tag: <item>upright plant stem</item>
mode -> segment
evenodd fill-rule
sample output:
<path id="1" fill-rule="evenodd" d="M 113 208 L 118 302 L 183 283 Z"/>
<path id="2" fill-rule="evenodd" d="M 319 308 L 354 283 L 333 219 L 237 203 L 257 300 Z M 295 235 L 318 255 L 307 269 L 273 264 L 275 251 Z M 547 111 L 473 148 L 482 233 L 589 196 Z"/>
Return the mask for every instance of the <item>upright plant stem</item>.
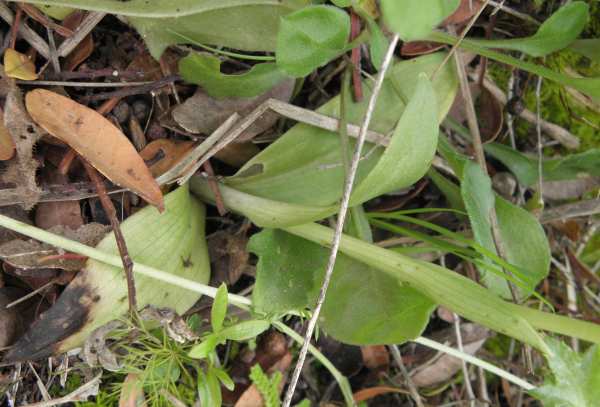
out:
<path id="1" fill-rule="evenodd" d="M 309 346 L 326 294 L 331 278 L 335 264 L 340 243 L 346 216 L 348 211 L 348 206 L 355 179 L 361 155 L 362 149 L 373 114 L 379 93 L 382 87 L 386 72 L 391 63 L 394 51 L 399 40 L 398 34 L 395 34 L 388 49 L 378 77 L 374 87 L 356 145 L 349 172 L 346 178 L 342 200 L 333 239 L 329 258 L 324 278 L 313 314 L 308 324 L 305 336 L 305 341 L 302 347 L 283 403 L 283 407 L 289 407 L 303 366 L 305 361 Z"/>

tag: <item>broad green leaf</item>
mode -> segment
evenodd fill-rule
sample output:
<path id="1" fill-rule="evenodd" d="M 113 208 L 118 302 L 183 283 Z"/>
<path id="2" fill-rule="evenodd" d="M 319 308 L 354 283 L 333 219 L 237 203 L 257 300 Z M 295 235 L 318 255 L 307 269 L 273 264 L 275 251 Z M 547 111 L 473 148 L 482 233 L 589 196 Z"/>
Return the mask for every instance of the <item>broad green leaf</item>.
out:
<path id="1" fill-rule="evenodd" d="M 44 5 L 35 6 L 38 8 L 45 14 L 53 18 L 58 20 L 62 20 L 72 13 L 75 9 L 68 7 L 54 6 Z"/>
<path id="2" fill-rule="evenodd" d="M 195 359 L 202 359 L 207 358 L 210 353 L 214 351 L 219 342 L 219 336 L 216 334 L 210 334 L 203 339 L 200 343 L 196 345 L 189 351 L 188 356 Z"/>
<path id="3" fill-rule="evenodd" d="M 575 352 L 564 343 L 549 337 L 547 344 L 553 353 L 547 357 L 552 374 L 547 376 L 543 386 L 537 388 L 530 392 L 535 397 L 544 403 L 546 407 L 589 407 L 597 405 L 600 398 L 600 347 L 596 345 L 592 346 L 582 355 Z"/>
<path id="4" fill-rule="evenodd" d="M 211 395 L 211 401 L 215 407 L 219 407 L 222 406 L 222 396 L 220 382 L 218 377 L 215 372 L 215 368 L 211 366 L 208 370 L 206 376 L 207 388 Z"/>
<path id="5" fill-rule="evenodd" d="M 385 56 L 386 51 L 390 45 L 382 30 L 374 19 L 367 13 L 362 13 L 361 16 L 367 22 L 367 26 L 370 34 L 369 45 L 370 56 L 373 64 L 377 70 L 381 69 Z"/>
<path id="6" fill-rule="evenodd" d="M 339 134 L 302 124 L 298 124 L 250 161 L 233 177 L 228 178 L 226 182 L 240 191 L 270 201 L 278 201 L 290 206 L 288 210 L 259 220 L 262 226 L 274 226 L 299 223 L 320 219 L 337 211 L 337 203 L 341 196 L 344 179 L 343 161 Z M 395 128 L 404 108 L 403 98 L 410 99 L 417 87 L 419 73 L 423 72 L 430 75 L 444 58 L 443 53 L 429 55 L 398 63 L 390 71 L 385 81 L 375 110 L 371 129 L 386 135 Z M 455 95 L 457 83 L 452 65 L 448 64 L 438 74 L 432 84 L 434 91 L 438 112 L 437 123 L 444 117 Z M 384 149 L 367 143 L 364 148 L 365 156 L 360 162 L 357 178 L 357 186 L 361 183 L 378 162 Z M 347 103 L 347 115 L 349 122 L 359 125 L 366 109 L 370 88 L 367 81 L 364 88 L 365 100 L 359 103 Z M 409 163 L 412 154 L 407 151 L 397 151 L 397 159 L 412 165 L 424 172 L 427 168 L 421 160 L 416 157 Z M 335 97 L 319 109 L 320 113 L 336 117 L 339 113 L 339 97 Z M 415 172 L 408 174 L 398 174 L 393 183 L 395 189 L 415 182 Z M 392 180 L 387 180 L 386 185 L 392 185 Z M 350 140 L 351 148 L 355 141 Z"/>
<path id="7" fill-rule="evenodd" d="M 590 149 L 582 153 L 571 154 L 564 157 L 548 159 L 544 159 L 542 165 L 542 173 L 544 181 L 559 181 L 579 178 L 584 174 L 588 174 L 592 176 L 600 176 L 600 167 L 597 162 L 600 162 L 600 149 Z M 531 157 L 502 144 L 496 143 L 489 143 L 484 147 L 486 152 L 504 164 L 517 178 L 520 183 L 525 186 L 530 186 L 535 184 L 538 179 L 538 161 L 537 157 Z"/>
<path id="8" fill-rule="evenodd" d="M 196 42 L 249 51 L 275 51 L 277 34 L 281 17 L 308 4 L 309 0 L 158 0 L 133 0 L 124 2 L 116 0 L 28 0 L 25 2 L 58 6 L 68 6 L 80 9 L 99 11 L 126 16 L 128 20 L 136 29 L 144 39 L 152 55 L 157 59 L 169 45 L 186 43 L 185 36 Z"/>
<path id="9" fill-rule="evenodd" d="M 469 218 L 476 242 L 496 255 L 497 251 L 492 232 L 491 213 L 495 208 L 498 222 L 499 233 L 506 256 L 505 260 L 521 270 L 522 283 L 530 290 L 534 289 L 538 282 L 548 275 L 550 263 L 550 251 L 548 242 L 543 229 L 535 217 L 530 213 L 495 195 L 491 187 L 491 180 L 475 162 L 469 161 L 464 165 L 461 183 L 461 193 Z M 496 273 L 491 272 L 482 267 L 478 267 L 482 276 L 482 282 L 495 293 L 507 298 L 511 296 L 507 280 Z M 492 262 L 488 259 L 484 259 L 488 263 Z"/>
<path id="10" fill-rule="evenodd" d="M 350 32 L 350 19 L 348 14 L 339 8 L 321 5 L 308 7 L 282 17 L 277 39 L 276 60 L 279 67 L 288 74 L 295 77 L 302 77 L 307 75 L 317 68 L 342 54 L 345 50 Z"/>
<path id="11" fill-rule="evenodd" d="M 395 32 L 399 34 L 400 38 L 404 41 L 410 41 L 423 39 L 440 23 L 457 9 L 461 0 L 381 0 L 381 7 L 384 19 L 387 25 Z"/>
<path id="12" fill-rule="evenodd" d="M 243 321 L 231 326 L 227 327 L 220 331 L 219 337 L 223 339 L 238 341 L 245 341 L 256 337 L 269 328 L 270 324 L 267 320 L 248 320 L 247 321 Z"/>
<path id="13" fill-rule="evenodd" d="M 575 41 L 570 45 L 569 49 L 574 51 L 582 55 L 595 62 L 600 62 L 600 38 L 594 38 L 590 39 L 580 39 Z"/>
<path id="14" fill-rule="evenodd" d="M 209 369 L 206 373 L 201 369 L 198 370 L 198 390 L 201 406 L 212 407 L 222 407 L 222 398 L 221 391 L 218 379 L 214 373 L 212 373 L 212 369 Z"/>
<path id="15" fill-rule="evenodd" d="M 265 93 L 284 80 L 287 76 L 273 63 L 263 63 L 254 65 L 250 70 L 244 73 L 231 75 L 221 73 L 220 69 L 221 63 L 219 59 L 211 55 L 196 53 L 191 53 L 179 61 L 179 72 L 186 81 L 200 85 L 210 96 L 217 98 L 233 97 L 250 98 Z"/>
<path id="16" fill-rule="evenodd" d="M 389 145 L 383 153 L 375 166 L 363 180 L 355 186 L 351 200 L 351 204 L 360 203 L 390 191 L 408 186 L 423 176 L 429 168 L 435 154 L 437 146 L 438 126 L 437 122 L 438 110 L 435 93 L 427 75 L 423 73 L 418 76 L 416 89 L 410 98 L 395 129 Z"/>
<path id="17" fill-rule="evenodd" d="M 465 211 L 464 203 L 461 194 L 460 187 L 453 182 L 448 179 L 433 168 L 429 168 L 431 169 L 427 172 L 429 177 L 440 191 L 444 194 L 447 200 L 451 207 L 456 210 Z"/>
<path id="18" fill-rule="evenodd" d="M 215 297 L 213 303 L 211 310 L 211 324 L 213 332 L 217 333 L 222 329 L 223 325 L 227 312 L 228 299 L 227 294 L 228 296 L 227 286 L 223 282 L 218 289 Z"/>
<path id="19" fill-rule="evenodd" d="M 399 343 L 415 338 L 421 334 L 427 323 L 435 304 L 412 288 L 405 286 L 398 280 L 344 255 L 339 254 L 320 319 L 320 325 L 326 332 L 342 342 L 360 345 L 387 343 Z M 259 311 L 277 313 L 314 307 L 326 266 L 328 249 L 280 230 L 265 229 L 251 238 L 248 248 L 258 256 L 256 284 L 253 294 L 253 302 Z"/>
<path id="20" fill-rule="evenodd" d="M 127 313 L 128 305 L 127 288 L 123 269 L 90 259 L 84 268 L 66 288 L 55 305 L 44 314 L 48 317 L 39 320 L 22 340 L 15 345 L 15 352 L 35 359 L 54 352 L 63 352 L 81 345 L 92 331 L 112 320 L 120 318 Z M 146 207 L 128 218 L 121 227 L 132 260 L 201 283 L 207 283 L 210 275 L 209 263 L 204 231 L 204 206 L 190 195 L 188 187 L 184 186 L 165 196 L 165 210 L 161 215 L 154 207 Z M 159 307 L 169 307 L 181 315 L 199 300 L 200 294 L 176 286 L 160 284 L 150 277 L 136 275 L 137 303 L 140 309 L 149 304 Z M 119 256 L 114 236 L 111 232 L 98 244 L 97 249 Z"/>
<path id="21" fill-rule="evenodd" d="M 563 6 L 542 24 L 534 36 L 526 38 L 521 38 L 497 40 L 470 40 L 473 44 L 490 48 L 496 48 L 520 51 L 535 57 L 541 57 L 567 47 L 577 38 L 584 28 L 589 18 L 589 5 L 582 1 L 574 1 Z"/>
<path id="22" fill-rule="evenodd" d="M 599 325 L 539 311 L 504 301 L 473 281 L 447 269 L 429 263 L 417 261 L 371 244 L 344 235 L 341 244 L 341 252 L 376 269 L 402 281 L 423 294 L 435 302 L 445 306 L 463 316 L 497 331 L 531 344 L 545 352 L 548 349 L 531 326 L 565 335 L 569 335 L 590 341 L 600 343 L 600 327 Z M 290 208 L 280 202 L 267 200 L 239 192 L 225 185 L 220 186 L 225 206 L 236 212 L 265 223 L 272 222 L 271 214 L 275 214 L 275 219 Z M 317 224 L 305 224 L 291 227 L 282 227 L 283 230 L 316 243 L 327 248 L 332 240 L 332 230 Z M 200 177 L 193 177 L 190 186 L 193 192 L 207 201 L 214 201 L 214 196 L 206 181 Z"/>

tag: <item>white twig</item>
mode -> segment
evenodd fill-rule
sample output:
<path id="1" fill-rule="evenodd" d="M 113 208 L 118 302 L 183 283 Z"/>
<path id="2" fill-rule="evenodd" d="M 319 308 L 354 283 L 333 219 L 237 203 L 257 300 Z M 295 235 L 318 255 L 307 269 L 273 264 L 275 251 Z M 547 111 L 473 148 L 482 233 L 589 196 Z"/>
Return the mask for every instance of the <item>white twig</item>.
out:
<path id="1" fill-rule="evenodd" d="M 395 34 L 387 51 L 381 69 L 370 98 L 364 120 L 354 152 L 349 172 L 346 179 L 341 203 L 329 258 L 324 278 L 313 314 L 308 324 L 305 336 L 305 341 L 302 347 L 289 385 L 283 403 L 283 407 L 289 407 L 308 351 L 308 346 L 316 325 L 322 305 L 324 301 L 335 263 L 340 243 L 351 194 L 362 150 L 373 114 L 379 93 L 382 87 L 386 72 L 391 63 L 396 46 L 399 40 L 399 36 Z"/>
<path id="2" fill-rule="evenodd" d="M 422 401 L 419 393 L 417 389 L 410 376 L 410 375 L 403 362 L 401 353 L 399 347 L 396 345 L 390 345 L 389 348 L 391 352 L 393 358 L 400 370 L 405 379 L 410 392 L 417 407 L 425 407 Z"/>
<path id="3" fill-rule="evenodd" d="M 59 47 L 57 51 L 60 57 L 65 57 L 71 53 L 77 46 L 96 26 L 104 17 L 107 14 L 103 12 L 91 12 L 86 16 L 73 35 L 66 39 Z"/>
<path id="4" fill-rule="evenodd" d="M 543 79 L 541 76 L 538 76 L 536 87 L 536 129 L 537 137 L 538 171 L 538 184 L 539 204 L 543 207 L 544 203 L 543 196 L 543 150 L 541 120 L 541 91 Z"/>
<path id="5" fill-rule="evenodd" d="M 465 360 L 461 359 L 464 382 L 465 387 L 468 399 L 471 400 L 471 406 L 475 407 L 475 394 L 472 387 L 469 375 L 468 367 Z M 457 344 L 458 350 L 464 353 L 464 349 L 463 345 L 461 329 L 460 324 L 460 317 L 454 312 L 453 314 L 455 333 Z"/>

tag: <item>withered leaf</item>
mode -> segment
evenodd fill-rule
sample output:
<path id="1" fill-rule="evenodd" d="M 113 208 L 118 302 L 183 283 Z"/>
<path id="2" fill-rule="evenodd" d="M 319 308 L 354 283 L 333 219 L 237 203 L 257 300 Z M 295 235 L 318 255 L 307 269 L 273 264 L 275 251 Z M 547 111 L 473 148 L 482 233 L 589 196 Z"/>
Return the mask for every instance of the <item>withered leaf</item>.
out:
<path id="1" fill-rule="evenodd" d="M 0 121 L 0 160 L 4 161 L 12 158 L 15 152 L 15 144 L 10 134 L 3 121 Z M 0 117 L 3 117 L 4 113 L 0 109 Z"/>
<path id="2" fill-rule="evenodd" d="M 290 100 L 294 88 L 295 80 L 289 79 L 282 82 L 267 92 L 254 98 L 231 98 L 215 99 L 199 88 L 194 95 L 173 110 L 172 114 L 175 121 L 183 128 L 192 133 L 210 134 L 226 120 L 232 114 L 236 112 L 242 116 L 250 113 L 268 99 L 273 98 L 286 102 Z M 247 129 L 235 142 L 240 142 L 248 140 L 270 128 L 278 120 L 278 115 L 272 112 L 267 112 Z"/>
<path id="3" fill-rule="evenodd" d="M 16 239 L 0 245 L 0 257 L 7 263 L 14 267 L 21 269 L 43 269 L 55 268 L 73 271 L 80 270 L 85 264 L 86 259 L 80 258 L 59 257 L 59 252 L 54 246 L 32 240 L 26 240 Z M 90 246 L 95 246 L 105 235 L 109 229 L 107 226 L 96 223 L 89 223 L 74 231 L 68 227 L 58 226 L 49 229 L 50 232 L 75 240 Z"/>
<path id="4" fill-rule="evenodd" d="M 150 143 L 140 152 L 140 156 L 144 159 L 154 177 L 158 177 L 169 170 L 178 162 L 190 151 L 194 144 L 193 142 L 178 142 L 167 139 L 159 139 Z"/>
<path id="5" fill-rule="evenodd" d="M 26 94 L 26 104 L 28 112 L 35 121 L 50 134 L 68 144 L 97 169 L 115 184 L 128 188 L 159 209 L 163 208 L 163 197 L 159 187 L 143 160 L 127 137 L 107 119 L 93 110 L 59 94 L 42 89 L 36 89 Z"/>
<path id="6" fill-rule="evenodd" d="M 14 81 L 11 79 L 7 81 L 8 85 L 8 91 L 5 104 L 4 119 L 4 124 L 15 142 L 17 155 L 10 161 L 7 169 L 2 175 L 2 182 L 11 183 L 15 185 L 24 209 L 27 210 L 34 206 L 37 202 L 41 193 L 36 181 L 36 172 L 40 162 L 33 157 L 33 149 L 35 144 L 42 136 L 35 125 L 30 119 L 24 107 L 21 93 Z"/>
<path id="7" fill-rule="evenodd" d="M 38 78 L 33 61 L 26 55 L 20 53 L 11 48 L 6 48 L 4 56 L 4 67 L 5 73 L 8 77 L 25 80 L 35 80 Z"/>

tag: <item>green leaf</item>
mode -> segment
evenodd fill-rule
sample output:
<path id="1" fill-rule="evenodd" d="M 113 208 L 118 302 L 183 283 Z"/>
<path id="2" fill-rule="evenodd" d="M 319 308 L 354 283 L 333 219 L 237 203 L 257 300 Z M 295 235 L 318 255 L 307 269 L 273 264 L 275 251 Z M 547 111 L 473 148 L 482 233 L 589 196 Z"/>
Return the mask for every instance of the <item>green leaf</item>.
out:
<path id="1" fill-rule="evenodd" d="M 223 282 L 218 289 L 211 310 L 211 324 L 213 332 L 217 333 L 222 329 L 225 318 L 227 313 L 228 299 L 227 294 L 228 296 L 227 286 Z"/>
<path id="2" fill-rule="evenodd" d="M 202 359 L 207 358 L 210 353 L 214 351 L 219 342 L 219 337 L 215 334 L 210 334 L 203 339 L 201 343 L 198 344 L 193 347 L 188 354 L 189 357 L 196 359 Z"/>
<path id="3" fill-rule="evenodd" d="M 497 48 L 520 51 L 535 57 L 541 57 L 562 49 L 567 47 L 577 38 L 584 28 L 589 18 L 589 7 L 584 1 L 574 1 L 561 7 L 549 18 L 541 25 L 535 35 L 527 38 L 521 38 L 498 40 L 468 40 L 474 44 L 489 48 Z"/>
<path id="4" fill-rule="evenodd" d="M 64 352 L 81 345 L 93 330 L 126 314 L 128 310 L 128 296 L 124 270 L 89 258 L 85 267 L 66 288 L 55 305 L 44 314 L 48 316 L 32 326 L 28 334 L 14 347 L 29 358 L 35 358 L 37 353 L 44 354 L 51 351 Z M 210 274 L 208 255 L 204 232 L 205 220 L 205 208 L 198 200 L 190 195 L 188 187 L 183 186 L 165 196 L 166 209 L 161 215 L 154 207 L 147 207 L 137 212 L 120 225 L 132 260 L 204 284 L 208 282 Z M 136 275 L 137 303 L 140 310 L 150 303 L 155 306 L 173 308 L 178 314 L 182 314 L 200 299 L 200 294 L 172 285 L 158 284 L 150 277 Z M 118 256 L 119 252 L 115 240 L 114 234 L 110 233 L 98 244 L 97 249 Z"/>
<path id="5" fill-rule="evenodd" d="M 542 163 L 542 172 L 544 181 L 557 181 L 575 179 L 579 178 L 584 174 L 588 174 L 592 176 L 600 176 L 600 166 L 597 165 L 600 160 L 600 149 L 590 149 L 582 153 L 566 155 L 568 156 L 549 159 L 544 159 Z M 505 145 L 497 143 L 490 143 L 484 146 L 486 152 L 504 164 L 517 178 L 520 184 L 527 186 L 532 186 L 538 181 L 538 158 L 528 156 Z"/>
<path id="6" fill-rule="evenodd" d="M 491 187 L 491 180 L 475 162 L 467 161 L 463 169 L 463 174 L 461 182 L 461 193 L 469 218 L 475 239 L 479 244 L 492 253 L 497 253 L 492 232 L 490 213 L 495 209 L 498 222 L 499 233 L 506 256 L 506 260 L 521 270 L 520 277 L 526 289 L 533 290 L 539 281 L 546 277 L 549 271 L 550 259 L 550 251 L 548 242 L 543 229 L 535 217 L 530 213 L 495 195 Z M 482 282 L 494 292 L 506 298 L 511 296 L 507 280 L 496 273 L 488 271 L 483 267 L 478 267 L 482 275 Z M 484 259 L 492 268 L 490 259 Z"/>
<path id="7" fill-rule="evenodd" d="M 287 15 L 281 19 L 281 24 L 277 38 L 276 60 L 279 67 L 288 74 L 295 77 L 304 77 L 320 66 L 324 65 L 344 52 L 350 32 L 350 19 L 347 13 L 338 8 L 329 6 L 311 6 Z"/>
<path id="8" fill-rule="evenodd" d="M 430 167 L 437 148 L 438 125 L 437 121 L 438 111 L 435 94 L 431 83 L 426 74 L 422 73 L 417 76 L 417 87 L 405 108 L 398 124 L 395 129 L 390 143 L 383 153 L 375 166 L 363 180 L 355 186 L 351 200 L 351 204 L 360 203 L 393 190 L 402 188 L 412 184 L 422 177 Z"/>
<path id="9" fill-rule="evenodd" d="M 233 391 L 235 387 L 235 383 L 234 383 L 232 378 L 229 376 L 227 372 L 221 369 L 215 368 L 213 368 L 213 372 L 215 375 L 227 390 L 232 391 Z"/>
<path id="10" fill-rule="evenodd" d="M 24 2 L 60 6 L 68 6 L 80 9 L 99 11 L 126 16 L 129 21 L 144 39 L 152 55 L 158 59 L 168 46 L 187 42 L 182 36 L 187 37 L 197 42 L 249 51 L 275 51 L 276 39 L 281 17 L 308 4 L 309 0 L 179 0 L 133 0 L 125 2 L 117 0 L 27 0 Z"/>
<path id="11" fill-rule="evenodd" d="M 241 74 L 227 75 L 220 72 L 221 61 L 216 57 L 210 55 L 197 53 L 191 53 L 179 61 L 179 72 L 186 81 L 200 85 L 209 95 L 216 98 L 235 97 L 250 98 L 265 93 L 284 80 L 287 76 L 273 63 L 263 63 L 254 65 L 250 70 Z"/>
<path id="12" fill-rule="evenodd" d="M 600 38 L 593 38 L 591 39 L 582 39 L 574 41 L 570 46 L 569 49 L 574 51 L 586 57 L 592 61 L 596 62 L 600 62 Z"/>
<path id="13" fill-rule="evenodd" d="M 381 8 L 385 22 L 392 30 L 398 34 L 403 41 L 411 41 L 425 38 L 440 23 L 457 9 L 461 0 L 381 0 Z"/>
<path id="14" fill-rule="evenodd" d="M 214 373 L 213 369 L 209 369 L 206 373 L 200 369 L 198 373 L 198 390 L 200 401 L 202 407 L 222 407 L 222 398 L 221 391 L 218 379 Z"/>
<path id="15" fill-rule="evenodd" d="M 332 3 L 338 7 L 342 7 L 343 8 L 348 7 L 352 5 L 352 0 L 332 0 Z"/>
<path id="16" fill-rule="evenodd" d="M 276 371 L 270 379 L 262 369 L 260 364 L 256 364 L 251 368 L 249 377 L 260 393 L 264 402 L 264 407 L 280 407 L 281 403 L 279 397 L 279 386 L 282 380 L 281 372 Z"/>
<path id="17" fill-rule="evenodd" d="M 600 347 L 596 345 L 592 346 L 582 355 L 576 353 L 564 343 L 549 337 L 547 344 L 553 353 L 547 356 L 548 362 L 551 369 L 553 378 L 546 376 L 544 385 L 529 392 L 535 397 L 544 403 L 545 407 L 571 407 L 596 406 L 600 397 Z"/>
<path id="18" fill-rule="evenodd" d="M 234 177 L 227 178 L 226 182 L 240 191 L 270 201 L 279 201 L 289 208 L 278 213 L 262 213 L 258 207 L 252 209 L 258 211 L 252 220 L 260 226 L 281 226 L 321 219 L 336 212 L 342 192 L 344 172 L 340 138 L 338 134 L 299 123 L 247 163 Z M 386 135 L 395 128 L 405 107 L 403 100 L 415 95 L 420 72 L 431 74 L 444 58 L 444 53 L 437 53 L 398 63 L 390 71 L 385 81 L 375 110 L 371 129 Z M 445 116 L 455 95 L 457 84 L 452 65 L 447 63 L 434 79 L 432 86 L 435 93 L 435 102 L 431 100 L 428 109 L 438 106 L 438 116 L 433 123 L 424 125 L 426 129 Z M 411 185 L 426 167 L 427 161 L 431 159 L 423 154 L 426 149 L 421 148 L 419 156 L 398 148 L 395 152 L 396 158 L 412 170 L 405 174 L 395 173 L 394 180 L 386 180 L 386 185 L 395 188 Z M 369 143 L 364 146 L 365 156 L 360 162 L 357 178 L 357 186 L 363 181 L 381 158 L 384 149 Z M 348 122 L 360 124 L 367 106 L 371 85 L 365 81 L 365 100 L 359 103 L 349 102 L 347 108 Z M 340 97 L 336 97 L 319 109 L 320 113 L 335 117 L 339 115 Z M 403 121 L 414 122 L 415 116 L 407 116 Z M 421 95 L 427 93 L 426 85 L 422 85 Z M 354 147 L 354 141 L 350 140 L 350 146 Z M 416 135 L 410 134 L 411 141 Z M 426 134 L 432 144 L 431 136 Z M 403 138 L 404 134 L 395 134 Z"/>
<path id="19" fill-rule="evenodd" d="M 387 343 L 401 343 L 419 336 L 427 324 L 434 305 L 429 299 L 399 281 L 349 257 L 339 254 L 319 323 L 326 332 L 342 342 L 360 345 Z M 253 303 L 260 312 L 277 313 L 312 308 L 315 304 L 325 269 L 328 250 L 312 242 L 279 230 L 266 229 L 251 238 L 248 248 L 258 256 L 256 283 L 253 293 Z"/>
<path id="20" fill-rule="evenodd" d="M 45 14 L 55 19 L 59 20 L 63 20 L 75 10 L 75 9 L 68 7 L 54 6 L 44 5 L 35 6 L 38 8 Z"/>
<path id="21" fill-rule="evenodd" d="M 382 30 L 374 19 L 366 12 L 359 8 L 357 8 L 357 12 L 366 22 L 370 35 L 369 44 L 369 48 L 371 60 L 376 69 L 380 70 L 384 60 L 385 54 L 389 46 L 389 42 Z"/>
<path id="22" fill-rule="evenodd" d="M 225 328 L 219 334 L 219 338 L 237 341 L 245 341 L 256 337 L 268 329 L 270 325 L 269 321 L 263 320 L 246 320 Z"/>

